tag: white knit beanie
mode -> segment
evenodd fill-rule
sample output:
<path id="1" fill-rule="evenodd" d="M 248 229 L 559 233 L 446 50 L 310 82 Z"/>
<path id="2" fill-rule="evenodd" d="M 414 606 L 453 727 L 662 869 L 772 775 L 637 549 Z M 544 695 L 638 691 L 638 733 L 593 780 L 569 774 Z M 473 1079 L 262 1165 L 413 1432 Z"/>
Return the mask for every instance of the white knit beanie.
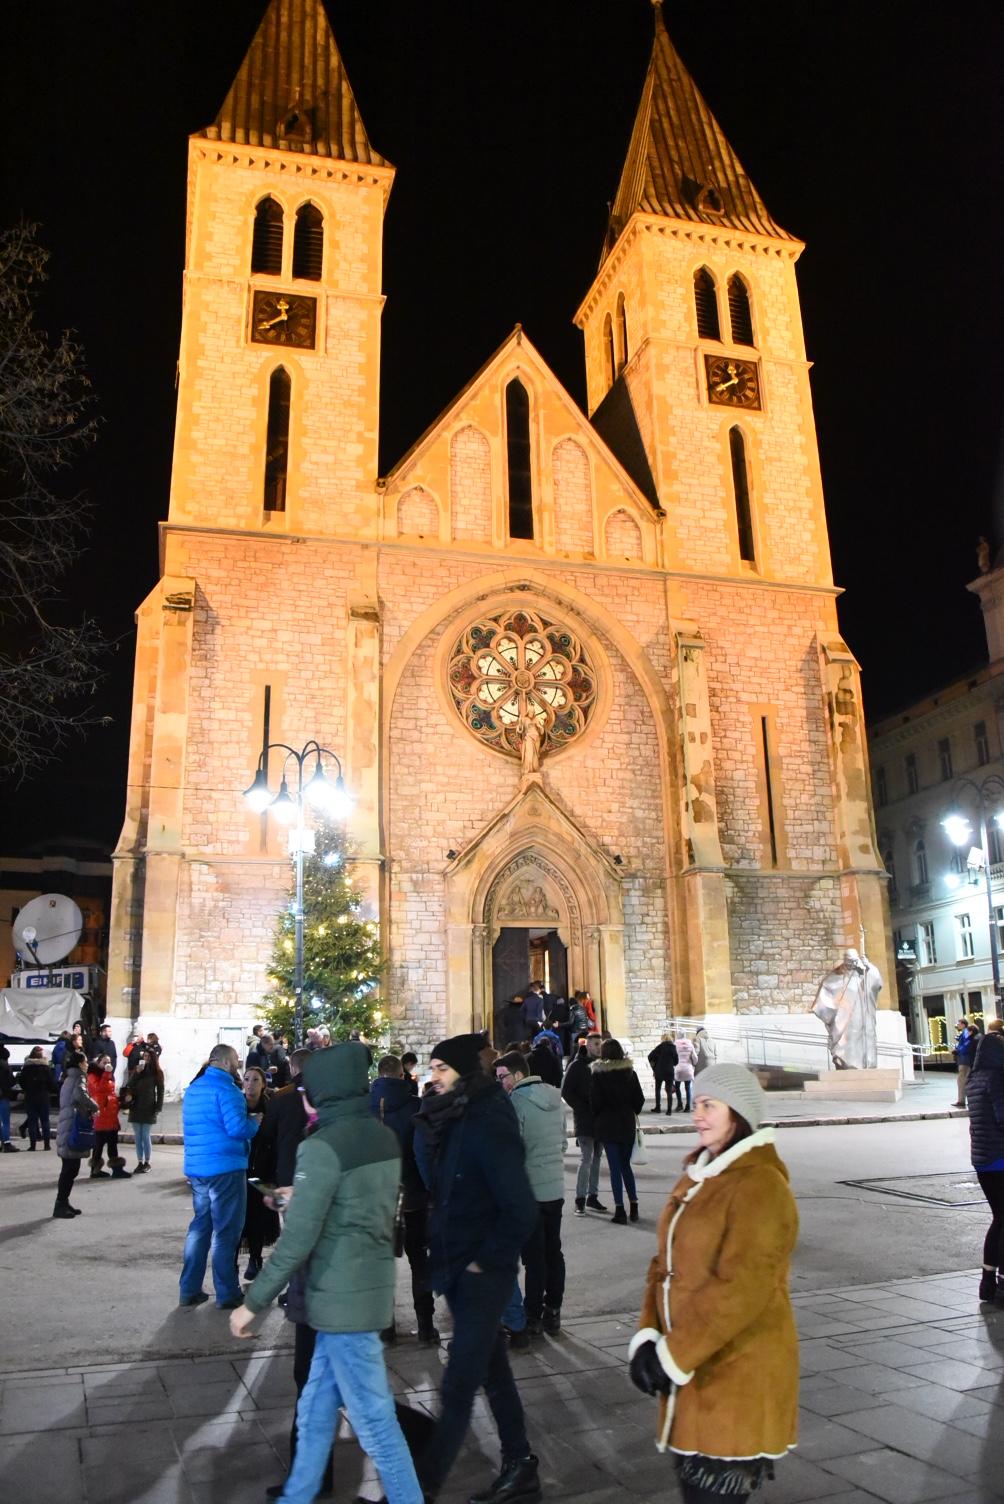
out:
<path id="1" fill-rule="evenodd" d="M 766 1097 L 757 1077 L 744 1065 L 733 1063 L 722 1063 L 708 1067 L 697 1076 L 694 1085 L 695 1096 L 703 1096 L 723 1102 L 746 1121 L 754 1132 L 759 1128 L 766 1110 Z"/>

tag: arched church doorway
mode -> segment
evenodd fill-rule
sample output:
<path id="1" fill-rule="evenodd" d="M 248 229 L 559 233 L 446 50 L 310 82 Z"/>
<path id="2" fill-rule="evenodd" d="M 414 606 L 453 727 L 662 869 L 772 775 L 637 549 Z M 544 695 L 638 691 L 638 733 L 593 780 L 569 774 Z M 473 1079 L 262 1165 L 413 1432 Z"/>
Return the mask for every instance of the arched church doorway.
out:
<path id="1" fill-rule="evenodd" d="M 567 998 L 568 976 L 567 949 L 557 929 L 534 927 L 527 925 L 502 925 L 492 949 L 492 994 L 489 1010 L 496 1012 L 517 993 L 523 993 L 530 982 L 540 980 L 546 993 L 558 997 Z"/>

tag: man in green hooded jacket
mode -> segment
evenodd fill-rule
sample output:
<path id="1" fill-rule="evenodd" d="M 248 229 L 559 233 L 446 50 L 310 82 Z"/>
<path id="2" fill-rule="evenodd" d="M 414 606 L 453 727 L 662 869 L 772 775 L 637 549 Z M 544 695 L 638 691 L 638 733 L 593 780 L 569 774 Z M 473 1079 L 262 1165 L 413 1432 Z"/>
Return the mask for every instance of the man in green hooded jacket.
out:
<path id="1" fill-rule="evenodd" d="M 360 1443 L 380 1472 L 388 1504 L 422 1504 L 422 1496 L 409 1451 L 397 1420 L 387 1378 L 379 1332 L 392 1323 L 395 1280 L 393 1233 L 400 1177 L 400 1151 L 396 1135 L 372 1116 L 369 1103 L 368 1054 L 364 1046 L 352 1042 L 314 1053 L 304 1064 L 301 1080 L 306 1106 L 317 1111 L 317 1128 L 298 1148 L 293 1190 L 279 1242 L 229 1322 L 234 1336 L 250 1336 L 250 1323 L 285 1287 L 293 1273 L 309 1259 L 306 1286 L 307 1318 L 317 1335 L 309 1377 L 297 1406 L 297 1451 L 281 1497 L 288 1504 L 310 1504 L 319 1490 L 342 1408 Z"/>

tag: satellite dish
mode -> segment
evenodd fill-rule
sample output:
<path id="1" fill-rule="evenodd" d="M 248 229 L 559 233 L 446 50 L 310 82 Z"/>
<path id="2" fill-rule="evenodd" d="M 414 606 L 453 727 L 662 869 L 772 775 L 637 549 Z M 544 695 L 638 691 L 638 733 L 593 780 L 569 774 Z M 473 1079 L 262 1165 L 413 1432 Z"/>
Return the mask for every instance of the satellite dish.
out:
<path id="1" fill-rule="evenodd" d="M 13 926 L 13 938 L 16 949 L 23 955 L 30 955 L 38 966 L 48 966 L 59 962 L 77 945 L 83 928 L 83 917 L 77 904 L 71 898 L 58 894 L 45 894 L 31 900 L 21 909 Z"/>

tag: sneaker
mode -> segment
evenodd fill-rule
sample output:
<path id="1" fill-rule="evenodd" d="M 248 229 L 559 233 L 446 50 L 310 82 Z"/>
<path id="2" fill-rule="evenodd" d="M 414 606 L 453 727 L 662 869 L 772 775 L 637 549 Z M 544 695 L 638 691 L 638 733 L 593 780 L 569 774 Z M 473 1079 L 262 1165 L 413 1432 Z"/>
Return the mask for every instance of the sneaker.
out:
<path id="1" fill-rule="evenodd" d="M 19 1146 L 14 1145 L 11 1141 L 5 1141 L 2 1146 L 2 1153 L 11 1153 L 20 1152 Z"/>
<path id="2" fill-rule="evenodd" d="M 239 1308 L 244 1304 L 242 1296 L 237 1296 L 221 1301 L 216 1301 L 217 1309 L 227 1311 Z M 203 1299 L 208 1299 L 208 1296 L 203 1295 Z"/>
<path id="3" fill-rule="evenodd" d="M 554 1334 L 560 1332 L 561 1328 L 561 1319 L 560 1308 L 544 1307 L 542 1321 L 544 1333 Z"/>
<path id="4" fill-rule="evenodd" d="M 209 1300 L 209 1296 L 205 1291 L 200 1291 L 193 1295 L 179 1298 L 179 1307 L 194 1307 L 204 1303 Z"/>
<path id="5" fill-rule="evenodd" d="M 585 1215 L 585 1211 L 586 1203 L 585 1198 L 575 1197 L 574 1214 L 581 1217 Z"/>
<path id="6" fill-rule="evenodd" d="M 544 1326 L 542 1317 L 528 1317 L 525 1329 L 531 1337 L 541 1336 L 544 1330 Z"/>
<path id="7" fill-rule="evenodd" d="M 606 1213 L 608 1209 L 599 1199 L 597 1195 L 590 1195 L 586 1200 L 585 1207 L 601 1213 Z"/>

